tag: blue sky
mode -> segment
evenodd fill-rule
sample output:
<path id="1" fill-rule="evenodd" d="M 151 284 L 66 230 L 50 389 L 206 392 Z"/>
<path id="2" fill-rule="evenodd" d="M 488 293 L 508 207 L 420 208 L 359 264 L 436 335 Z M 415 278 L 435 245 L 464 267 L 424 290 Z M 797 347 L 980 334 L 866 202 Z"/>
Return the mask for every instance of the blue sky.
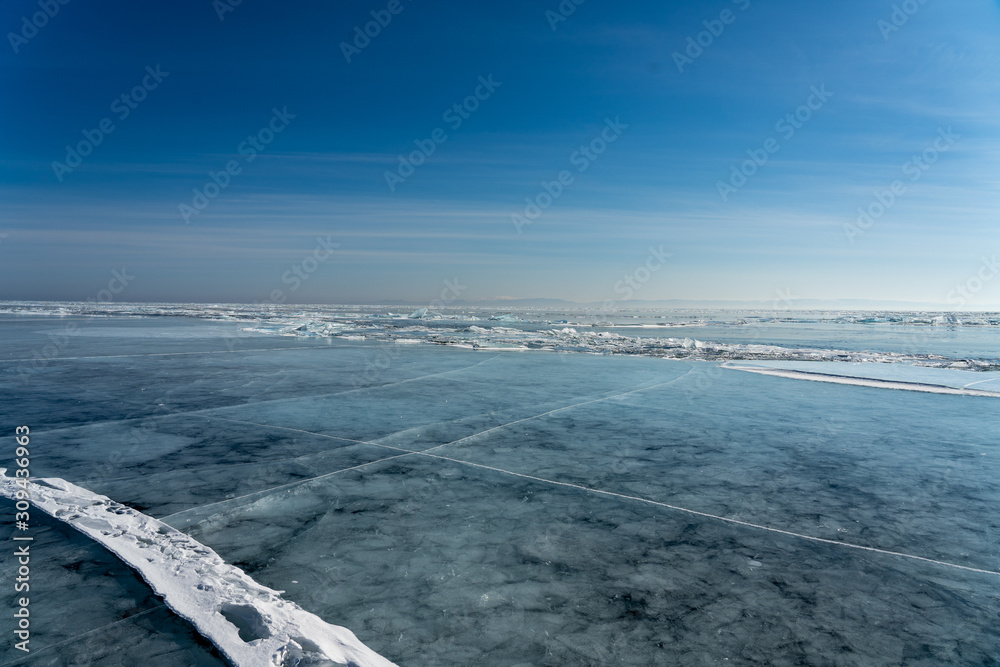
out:
<path id="1" fill-rule="evenodd" d="M 266 301 L 279 288 L 283 299 L 301 304 L 437 299 L 445 280 L 459 280 L 463 298 L 550 297 L 592 302 L 623 298 L 614 285 L 646 264 L 652 246 L 672 255 L 633 292 L 634 299 L 858 298 L 953 303 L 956 285 L 966 286 L 968 308 L 1000 303 L 1000 275 L 993 279 L 991 259 L 1000 252 L 1000 7 L 995 0 L 812 3 L 752 0 L 678 3 L 585 1 L 581 4 L 551 2 L 425 3 L 420 0 L 280 3 L 246 0 L 222 13 L 210 0 L 52 4 L 37 30 L 26 27 L 41 5 L 17 0 L 1 9 L 0 82 L 0 299 L 92 299 L 123 266 L 132 277 L 118 301 Z M 513 224 L 531 200 L 548 204 L 542 183 L 557 180 L 568 171 L 568 185 L 526 225 Z M 202 211 L 185 216 L 183 210 L 230 163 L 234 172 Z M 374 16 L 388 23 L 346 59 L 344 49 Z M 70 170 L 66 150 L 100 136 L 100 142 Z M 267 139 L 269 122 L 280 129 L 250 162 L 247 138 Z M 319 238 L 338 244 L 330 257 L 313 262 Z M 398 165 L 423 146 L 412 174 Z M 799 112 L 793 134 L 777 121 Z M 858 226 L 858 207 L 877 213 Z M 749 178 L 729 180 L 742 165 Z"/>

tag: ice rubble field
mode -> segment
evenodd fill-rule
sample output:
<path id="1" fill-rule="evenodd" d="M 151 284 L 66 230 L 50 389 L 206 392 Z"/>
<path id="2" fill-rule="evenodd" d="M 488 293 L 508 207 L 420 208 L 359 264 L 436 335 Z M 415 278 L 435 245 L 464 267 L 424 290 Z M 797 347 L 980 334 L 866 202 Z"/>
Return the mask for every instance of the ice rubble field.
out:
<path id="1" fill-rule="evenodd" d="M 307 336 L 231 336 L 241 324 L 180 319 L 76 319 L 80 333 L 25 379 L 20 364 L 74 319 L 27 317 L 0 320 L 0 389 L 6 433 L 19 423 L 33 427 L 32 474 L 60 477 L 163 520 L 216 551 L 223 559 L 325 621 L 351 629 L 367 646 L 400 665 L 735 664 L 995 664 L 1000 655 L 1000 547 L 1000 403 L 991 397 L 945 395 L 801 381 L 727 370 L 707 361 L 563 353 L 493 351 Z M 32 664 L 223 664 L 218 652 L 166 609 L 142 581 L 108 552 L 62 523 L 33 514 Z M 0 664 L 20 664 L 7 636 Z M 13 522 L 13 505 L 4 499 L 0 513 L 5 528 Z M 0 568 L 0 586 L 12 591 L 10 568 Z"/>

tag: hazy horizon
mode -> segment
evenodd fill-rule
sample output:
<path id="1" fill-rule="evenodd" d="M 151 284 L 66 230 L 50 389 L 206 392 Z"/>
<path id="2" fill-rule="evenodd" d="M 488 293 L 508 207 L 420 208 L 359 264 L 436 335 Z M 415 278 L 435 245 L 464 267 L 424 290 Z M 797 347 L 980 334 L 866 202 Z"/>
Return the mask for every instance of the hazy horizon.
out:
<path id="1" fill-rule="evenodd" d="M 292 308 L 347 306 L 373 306 L 417 308 L 426 307 L 432 310 L 446 310 L 467 308 L 526 309 L 542 309 L 558 311 L 559 307 L 607 311 L 647 310 L 652 309 L 666 311 L 710 311 L 817 312 L 899 312 L 1000 313 L 1000 304 L 960 308 L 946 304 L 923 302 L 883 301 L 859 299 L 841 299 L 735 300 L 630 300 L 623 303 L 594 301 L 586 302 L 540 297 L 520 298 L 498 297 L 484 297 L 476 300 L 459 299 L 445 303 L 438 299 L 427 301 L 411 301 L 395 299 L 377 299 L 368 301 L 287 302 L 281 303 L 265 300 L 241 302 L 237 301 L 189 300 L 185 301 L 118 301 L 50 299 L 16 299 L 0 300 L 0 305 L 21 303 L 88 304 L 95 306 L 162 305 L 181 305 L 282 306 Z"/>

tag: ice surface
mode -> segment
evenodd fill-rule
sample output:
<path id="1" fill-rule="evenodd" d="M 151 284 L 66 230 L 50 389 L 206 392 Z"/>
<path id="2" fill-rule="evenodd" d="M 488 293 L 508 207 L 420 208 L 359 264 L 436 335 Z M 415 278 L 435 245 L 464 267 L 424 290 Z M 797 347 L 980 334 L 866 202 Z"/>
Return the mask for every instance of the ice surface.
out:
<path id="1" fill-rule="evenodd" d="M 75 318 L 82 328 L 55 357 L 21 377 L 16 369 L 70 320 L 34 315 L 0 321 L 0 397 L 10 418 L 33 426 L 32 472 L 65 479 L 134 507 L 186 533 L 289 601 L 350 629 L 385 658 L 407 665 L 726 664 L 995 664 L 1000 658 L 995 622 L 1000 612 L 1000 416 L 990 399 L 813 382 L 724 370 L 710 357 L 724 346 L 761 356 L 822 349 L 907 362 L 840 365 L 832 361 L 744 359 L 738 363 L 900 380 L 958 386 L 995 377 L 982 370 L 996 358 L 995 325 L 778 320 L 758 325 L 686 315 L 668 320 L 676 348 L 650 326 L 593 327 L 583 313 L 517 313 L 524 322 L 489 322 L 490 313 L 443 311 L 441 320 L 384 317 L 388 308 L 267 309 L 162 306 L 184 316 Z M 120 619 L 128 573 L 115 568 L 88 597 L 102 621 L 55 620 L 53 664 L 86 664 L 96 643 L 134 626 Z M 94 552 L 69 556 L 51 538 L 42 553 L 90 572 Z M 947 335 L 911 349 L 885 333 L 918 329 Z M 199 651 L 193 640 L 176 633 L 160 640 L 176 650 Z M 653 314 L 612 320 L 610 325 L 656 325 Z M 309 322 L 312 332 L 333 321 L 339 334 L 288 333 Z M 226 612 L 247 633 L 255 624 L 237 609 Z M 86 631 L 93 638 L 82 654 L 73 637 Z M 691 355 L 684 359 L 655 358 L 661 351 Z M 39 615 L 57 605 L 41 599 Z"/>
<path id="2" fill-rule="evenodd" d="M 930 313 L 862 312 L 833 313 L 802 311 L 769 312 L 742 311 L 704 312 L 700 311 L 606 310 L 582 307 L 572 312 L 530 308 L 500 312 L 481 308 L 443 308 L 442 314 L 420 307 L 404 319 L 385 306 L 314 306 L 207 304 L 56 304 L 33 302 L 0 302 L 0 312 L 52 321 L 83 315 L 91 317 L 180 317 L 244 323 L 240 336 L 333 337 L 390 341 L 395 338 L 418 339 L 433 344 L 492 349 L 539 349 L 717 360 L 779 360 L 913 362 L 944 367 L 959 364 L 976 371 L 998 367 L 995 332 L 1000 323 L 1000 313 Z M 470 323 L 484 321 L 499 322 L 506 326 L 480 327 Z M 658 334 L 670 330 L 682 335 L 665 339 Z M 97 332 L 84 335 L 108 335 Z"/>
<path id="3" fill-rule="evenodd" d="M 19 490 L 27 491 L 33 506 L 68 524 L 100 543 L 137 571 L 175 613 L 188 620 L 237 667 L 281 667 L 295 665 L 321 664 L 325 661 L 360 667 L 389 667 L 393 664 L 367 648 L 348 629 L 328 624 L 318 617 L 281 598 L 280 592 L 259 585 L 238 568 L 228 565 L 212 550 L 165 524 L 128 507 L 58 478 L 37 479 L 21 484 L 0 467 L 0 493 L 13 500 Z"/>

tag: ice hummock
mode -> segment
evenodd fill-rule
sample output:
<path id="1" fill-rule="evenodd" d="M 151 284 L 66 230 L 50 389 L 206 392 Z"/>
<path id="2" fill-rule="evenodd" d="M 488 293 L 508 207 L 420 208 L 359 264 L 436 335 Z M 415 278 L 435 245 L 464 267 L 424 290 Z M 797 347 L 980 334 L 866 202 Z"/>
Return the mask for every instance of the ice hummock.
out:
<path id="1" fill-rule="evenodd" d="M 1000 313 L 891 312 L 887 311 L 826 312 L 814 311 L 668 311 L 638 308 L 611 312 L 583 305 L 560 311 L 526 307 L 498 312 L 485 307 L 441 305 L 436 313 L 425 305 L 404 316 L 387 306 L 258 304 L 105 304 L 21 302 L 0 302 L 0 315 L 29 316 L 40 315 L 134 318 L 170 316 L 239 323 L 240 332 L 231 338 L 276 336 L 386 342 L 423 343 L 481 350 L 534 350 L 713 361 L 747 361 L 872 362 L 987 371 L 1000 370 L 994 338 L 1000 323 Z M 677 338 L 658 335 L 666 330 L 678 333 Z M 92 328 L 85 335 L 98 335 Z M 879 337 L 870 336 L 878 328 Z"/>
<path id="2" fill-rule="evenodd" d="M 258 584 L 241 569 L 226 563 L 215 551 L 170 526 L 129 507 L 58 478 L 44 478 L 26 483 L 32 505 L 97 541 L 136 571 L 174 612 L 191 623 L 200 634 L 213 643 L 226 658 L 237 667 L 282 667 L 333 664 L 363 667 L 393 667 L 393 663 L 366 647 L 350 630 L 330 624 L 281 596 L 281 592 Z M 21 486 L 0 467 L 0 494 L 14 500 Z"/>

